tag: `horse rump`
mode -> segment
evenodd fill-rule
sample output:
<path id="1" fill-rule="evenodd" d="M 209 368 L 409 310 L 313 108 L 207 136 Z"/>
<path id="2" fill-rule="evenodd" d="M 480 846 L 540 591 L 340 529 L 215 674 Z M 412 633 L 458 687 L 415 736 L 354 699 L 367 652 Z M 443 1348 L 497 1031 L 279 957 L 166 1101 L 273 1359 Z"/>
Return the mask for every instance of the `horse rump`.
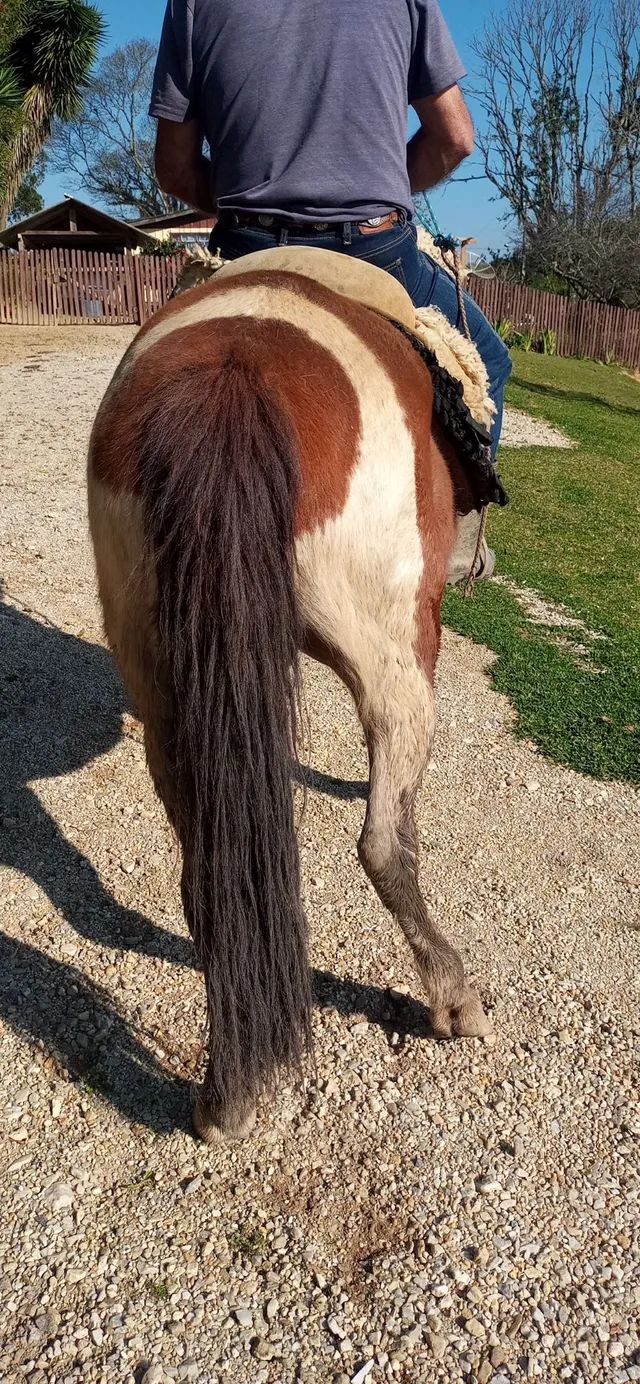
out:
<path id="1" fill-rule="evenodd" d="M 206 1139 L 248 1131 L 259 1091 L 270 1088 L 281 1065 L 297 1068 L 310 1041 L 310 991 L 290 774 L 291 752 L 295 743 L 299 636 L 295 589 L 294 527 L 300 464 L 290 425 L 258 370 L 239 347 L 213 366 L 187 369 L 173 377 L 169 398 L 159 404 L 145 433 L 140 472 L 146 542 L 155 568 L 160 656 L 167 673 L 170 708 L 164 749 L 171 785 L 171 814 L 183 852 L 182 892 L 186 917 L 205 976 L 209 1024 L 207 1069 L 194 1114 L 196 1129 Z"/>

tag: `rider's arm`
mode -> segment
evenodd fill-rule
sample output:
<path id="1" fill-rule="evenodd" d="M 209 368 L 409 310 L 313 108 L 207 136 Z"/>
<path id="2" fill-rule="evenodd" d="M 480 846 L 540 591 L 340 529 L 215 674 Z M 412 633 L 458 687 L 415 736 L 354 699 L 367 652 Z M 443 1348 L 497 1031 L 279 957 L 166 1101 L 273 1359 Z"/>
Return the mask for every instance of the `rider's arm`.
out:
<path id="1" fill-rule="evenodd" d="M 213 213 L 215 208 L 212 186 L 212 170 L 210 160 L 203 154 L 203 133 L 199 121 L 195 119 L 180 123 L 164 118 L 158 118 L 158 125 L 155 154 L 155 166 L 158 183 L 164 192 L 183 201 L 206 214 Z"/>
<path id="2" fill-rule="evenodd" d="M 409 142 L 407 160 L 411 191 L 415 193 L 431 188 L 448 176 L 473 150 L 474 138 L 472 121 L 459 86 L 455 84 L 437 94 L 413 101 L 413 105 L 420 120 L 421 127 Z"/>
<path id="3" fill-rule="evenodd" d="M 186 0 L 168 0 L 152 88 L 150 115 L 158 121 L 155 162 L 157 180 L 163 190 L 208 215 L 215 210 L 211 162 L 203 154 L 203 130 L 198 107 L 192 46 L 193 34 L 193 4 Z"/>

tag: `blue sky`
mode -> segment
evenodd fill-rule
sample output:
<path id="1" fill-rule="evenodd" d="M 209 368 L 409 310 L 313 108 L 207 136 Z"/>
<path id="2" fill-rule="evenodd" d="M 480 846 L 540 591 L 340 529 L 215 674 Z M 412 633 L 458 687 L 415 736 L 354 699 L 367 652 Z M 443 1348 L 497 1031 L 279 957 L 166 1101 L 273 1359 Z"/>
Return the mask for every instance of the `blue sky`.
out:
<path id="1" fill-rule="evenodd" d="M 480 249 L 497 248 L 504 242 L 505 232 L 500 219 L 504 207 L 494 200 L 494 191 L 486 179 L 466 184 L 450 184 L 442 191 L 431 194 L 431 201 L 441 229 L 459 236 L 474 235 Z M 165 6 L 162 0 L 97 0 L 108 24 L 108 36 L 105 51 L 136 37 L 146 37 L 154 41 L 158 40 Z M 505 0 L 478 0 L 472 5 L 466 0 L 439 0 L 465 66 L 472 72 L 474 59 L 468 45 L 485 17 L 500 6 Z M 42 189 L 46 202 L 58 201 L 65 192 L 74 191 L 59 174 L 45 179 Z M 462 167 L 461 175 L 481 172 L 479 159 L 474 156 Z M 471 99 L 470 103 L 476 122 L 481 118 Z M 367 0 L 362 0 L 364 15 Z"/>

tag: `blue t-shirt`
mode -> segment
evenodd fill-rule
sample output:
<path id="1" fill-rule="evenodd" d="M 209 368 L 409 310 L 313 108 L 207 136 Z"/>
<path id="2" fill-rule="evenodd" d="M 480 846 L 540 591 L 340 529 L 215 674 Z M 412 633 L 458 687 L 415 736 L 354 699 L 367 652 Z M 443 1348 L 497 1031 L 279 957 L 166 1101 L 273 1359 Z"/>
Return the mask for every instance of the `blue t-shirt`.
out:
<path id="1" fill-rule="evenodd" d="M 407 105 L 445 90 L 465 74 L 436 0 L 168 0 L 150 107 L 150 115 L 180 122 L 199 119 L 211 151 L 215 199 L 219 209 L 254 209 L 314 220 L 364 219 L 397 208 L 413 209 L 406 165 Z"/>

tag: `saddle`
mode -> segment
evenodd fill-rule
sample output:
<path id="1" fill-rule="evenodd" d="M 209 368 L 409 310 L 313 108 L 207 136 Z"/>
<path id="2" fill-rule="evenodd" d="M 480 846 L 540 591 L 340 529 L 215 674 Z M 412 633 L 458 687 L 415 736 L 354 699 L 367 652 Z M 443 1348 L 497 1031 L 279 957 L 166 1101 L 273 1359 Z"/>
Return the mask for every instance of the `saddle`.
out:
<path id="1" fill-rule="evenodd" d="M 489 503 L 507 504 L 507 497 L 491 459 L 489 427 L 496 411 L 489 395 L 486 369 L 475 346 L 450 324 L 440 311 L 432 307 L 417 309 L 403 285 L 388 272 L 361 259 L 310 246 L 282 246 L 252 253 L 227 263 L 203 251 L 185 266 L 175 291 L 180 293 L 215 274 L 216 279 L 234 278 L 253 271 L 287 271 L 305 276 L 385 317 L 405 336 L 424 361 L 432 376 L 435 412 L 466 468 L 479 509 Z"/>

